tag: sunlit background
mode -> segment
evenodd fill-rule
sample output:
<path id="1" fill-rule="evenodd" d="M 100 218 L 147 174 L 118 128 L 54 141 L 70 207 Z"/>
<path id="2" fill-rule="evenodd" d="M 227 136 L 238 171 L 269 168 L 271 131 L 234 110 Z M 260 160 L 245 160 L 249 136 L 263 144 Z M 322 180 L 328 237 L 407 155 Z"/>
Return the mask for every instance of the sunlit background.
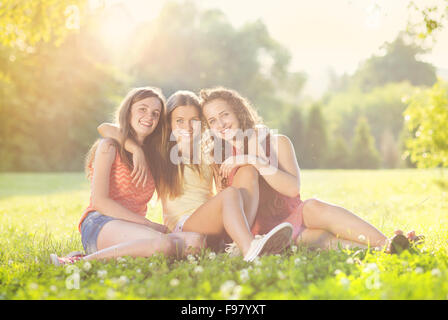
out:
<path id="1" fill-rule="evenodd" d="M 249 0 L 168 1 L 158 0 L 70 0 L 64 1 L 42 0 L 19 3 L 10 0 L 0 3 L 0 113 L 0 171 L 82 171 L 85 153 L 98 136 L 96 128 L 100 123 L 113 120 L 114 110 L 128 90 L 135 86 L 151 85 L 161 87 L 167 97 L 179 88 L 198 92 L 201 88 L 223 85 L 234 89 L 250 99 L 268 125 L 289 136 L 294 144 L 301 168 L 405 168 L 419 166 L 444 166 L 448 164 L 446 146 L 440 143 L 428 146 L 428 141 L 444 141 L 444 136 L 432 139 L 447 123 L 440 113 L 430 119 L 443 119 L 438 123 L 423 124 L 427 110 L 440 110 L 432 106 L 445 104 L 444 96 L 448 74 L 448 32 L 446 28 L 448 1 L 372 0 L 261 1 Z M 430 96 L 439 97 L 428 105 L 422 102 Z"/>

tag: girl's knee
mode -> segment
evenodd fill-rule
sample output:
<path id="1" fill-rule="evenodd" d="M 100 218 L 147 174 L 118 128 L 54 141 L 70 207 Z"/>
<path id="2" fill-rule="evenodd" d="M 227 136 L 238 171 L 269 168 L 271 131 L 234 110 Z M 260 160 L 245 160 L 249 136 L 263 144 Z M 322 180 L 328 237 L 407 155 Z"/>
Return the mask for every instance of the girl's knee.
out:
<path id="1" fill-rule="evenodd" d="M 235 179 L 239 179 L 245 182 L 258 182 L 258 179 L 259 173 L 253 166 L 249 165 L 248 166 L 244 166 L 239 168 L 235 175 Z"/>
<path id="2" fill-rule="evenodd" d="M 318 212 L 324 209 L 325 205 L 324 203 L 319 200 L 315 198 L 311 198 L 306 200 L 305 199 L 303 206 L 303 210 L 309 212 Z"/>
<path id="3" fill-rule="evenodd" d="M 227 201 L 237 200 L 239 201 L 241 194 L 240 196 L 240 192 L 238 188 L 231 186 L 228 187 L 222 191 L 225 199 Z"/>
<path id="4" fill-rule="evenodd" d="M 162 236 L 155 239 L 151 239 L 147 240 L 148 244 L 149 251 L 157 253 L 162 253 L 168 255 L 175 255 L 182 251 L 184 247 L 184 242 L 182 239 L 178 238 L 170 237 L 166 236 Z"/>

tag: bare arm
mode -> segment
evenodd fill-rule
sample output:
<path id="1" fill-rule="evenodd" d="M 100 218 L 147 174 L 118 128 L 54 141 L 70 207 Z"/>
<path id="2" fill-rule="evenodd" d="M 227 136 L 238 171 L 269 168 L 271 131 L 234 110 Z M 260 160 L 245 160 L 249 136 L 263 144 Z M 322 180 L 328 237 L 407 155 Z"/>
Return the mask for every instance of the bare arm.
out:
<path id="1" fill-rule="evenodd" d="M 273 143 L 274 149 L 270 152 L 279 159 L 277 164 L 269 162 L 265 155 L 260 153 L 245 155 L 239 155 L 226 159 L 222 165 L 221 164 L 220 172 L 223 177 L 227 178 L 234 167 L 248 165 L 253 165 L 259 172 L 270 186 L 277 191 L 287 196 L 294 197 L 300 193 L 300 172 L 293 146 L 288 137 L 282 135 L 278 135 L 274 138 L 278 141 Z"/>
<path id="2" fill-rule="evenodd" d="M 156 223 L 151 222 L 150 220 L 131 211 L 109 197 L 109 188 L 111 168 L 116 155 L 116 147 L 112 144 L 110 140 L 105 139 L 100 142 L 96 151 L 93 165 L 92 202 L 92 208 L 105 215 L 124 220 L 144 225 L 152 228 L 163 233 L 166 228 Z"/>
<path id="3" fill-rule="evenodd" d="M 283 135 L 277 135 L 278 143 L 278 148 L 277 152 L 278 162 L 278 168 L 276 168 L 271 165 L 257 161 L 254 165 L 269 185 L 278 192 L 287 196 L 294 197 L 300 193 L 300 171 L 299 167 L 293 146 L 289 138 Z M 263 172 L 267 172 L 267 174 L 263 174 Z M 270 172 L 274 172 L 273 174 L 269 174 Z"/>
<path id="4" fill-rule="evenodd" d="M 133 170 L 131 174 L 132 178 L 132 182 L 136 184 L 137 188 L 141 184 L 145 187 L 148 173 L 148 166 L 145 155 L 142 149 L 134 140 L 130 139 L 126 139 L 124 143 L 124 149 L 133 154 Z M 124 138 L 122 133 L 119 127 L 114 124 L 108 123 L 101 123 L 97 128 L 100 135 L 105 138 L 111 138 L 117 141 L 121 142 Z"/>

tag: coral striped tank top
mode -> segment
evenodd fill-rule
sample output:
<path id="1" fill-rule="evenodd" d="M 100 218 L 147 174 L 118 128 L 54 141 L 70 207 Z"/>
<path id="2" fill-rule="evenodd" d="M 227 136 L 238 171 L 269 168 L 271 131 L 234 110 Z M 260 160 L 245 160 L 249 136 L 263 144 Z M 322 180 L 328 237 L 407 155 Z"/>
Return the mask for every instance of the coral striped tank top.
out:
<path id="1" fill-rule="evenodd" d="M 148 175 L 145 187 L 141 186 L 137 187 L 132 181 L 131 173 L 132 171 L 122 160 L 118 150 L 116 152 L 115 159 L 112 165 L 110 174 L 109 197 L 119 203 L 126 208 L 135 213 L 142 216 L 145 216 L 147 212 L 147 205 L 154 193 L 155 189 L 155 183 L 151 173 L 148 169 Z M 92 211 L 96 211 L 92 205 L 92 194 L 90 197 L 90 203 L 84 212 L 80 220 L 78 227 L 79 231 L 81 231 L 81 225 L 86 216 Z M 91 165 L 89 168 L 90 173 L 91 189 L 93 186 L 93 168 Z"/>

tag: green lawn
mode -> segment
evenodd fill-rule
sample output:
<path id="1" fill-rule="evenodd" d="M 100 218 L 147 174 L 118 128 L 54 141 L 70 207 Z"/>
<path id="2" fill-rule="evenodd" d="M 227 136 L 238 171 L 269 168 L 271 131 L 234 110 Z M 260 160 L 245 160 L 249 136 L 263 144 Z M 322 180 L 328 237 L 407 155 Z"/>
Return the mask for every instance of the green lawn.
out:
<path id="1" fill-rule="evenodd" d="M 309 251 L 304 248 L 293 248 L 280 256 L 267 256 L 248 264 L 240 258 L 228 258 L 223 254 L 215 255 L 207 251 L 183 261 L 175 261 L 158 256 L 147 259 L 126 258 L 111 262 L 78 263 L 69 267 L 57 267 L 49 264 L 49 254 L 53 252 L 60 254 L 82 249 L 77 223 L 89 200 L 89 184 L 82 173 L 47 174 L 11 173 L 0 175 L 0 299 L 233 299 L 448 299 L 448 187 L 439 170 L 302 171 L 302 199 L 314 197 L 346 207 L 369 221 L 387 235 L 392 235 L 394 229 L 415 230 L 426 235 L 426 243 L 414 253 L 406 252 L 399 256 L 373 251 Z M 161 223 L 161 208 L 154 202 L 148 212 L 149 217 Z"/>

